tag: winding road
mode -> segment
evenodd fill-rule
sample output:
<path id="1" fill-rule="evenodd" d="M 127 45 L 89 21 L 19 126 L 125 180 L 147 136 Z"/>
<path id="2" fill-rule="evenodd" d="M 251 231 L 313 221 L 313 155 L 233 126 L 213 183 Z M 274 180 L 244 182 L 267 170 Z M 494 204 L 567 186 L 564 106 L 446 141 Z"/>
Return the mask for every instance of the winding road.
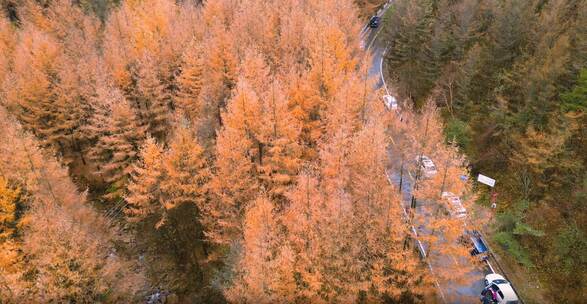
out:
<path id="1" fill-rule="evenodd" d="M 475 278 L 474 281 L 455 286 L 455 282 L 449 282 L 435 281 L 440 302 L 445 303 L 474 303 L 479 301 L 479 296 L 484 286 L 483 280 L 485 275 L 494 272 L 489 261 L 486 268 L 476 270 L 468 275 Z M 378 89 L 383 88 L 388 94 L 393 95 L 386 83 L 383 74 L 383 60 L 387 50 L 385 45 L 380 45 L 380 42 L 376 39 L 380 32 L 382 27 L 371 29 L 366 25 L 361 33 L 362 46 L 372 55 L 372 60 L 369 69 L 369 76 L 378 79 L 374 89 Z M 417 241 L 417 245 L 433 276 L 436 268 L 448 269 L 457 266 L 455 258 L 451 256 L 443 256 L 442 258 L 433 260 L 426 258 L 426 246 Z M 404 211 L 407 217 L 407 211 L 410 206 L 412 178 L 410 174 L 404 178 L 402 190 L 403 204 Z M 387 176 L 390 183 L 399 185 L 399 173 L 392 171 L 399 166 L 394 166 L 394 163 L 399 161 L 393 157 L 396 154 L 390 148 Z M 389 1 L 375 14 L 382 18 L 391 5 L 393 1 Z M 412 227 L 413 234 L 416 235 L 428 232 Z M 417 208 L 416 213 L 423 209 Z"/>

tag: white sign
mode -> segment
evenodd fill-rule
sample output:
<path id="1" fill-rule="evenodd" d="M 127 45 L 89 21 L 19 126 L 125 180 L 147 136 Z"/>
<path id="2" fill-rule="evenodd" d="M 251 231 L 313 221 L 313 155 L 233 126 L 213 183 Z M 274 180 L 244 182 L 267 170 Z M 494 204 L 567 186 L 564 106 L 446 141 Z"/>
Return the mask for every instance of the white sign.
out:
<path id="1" fill-rule="evenodd" d="M 478 180 L 479 182 L 487 185 L 491 187 L 494 187 L 496 181 L 493 179 L 487 176 L 480 174 L 478 176 Z"/>

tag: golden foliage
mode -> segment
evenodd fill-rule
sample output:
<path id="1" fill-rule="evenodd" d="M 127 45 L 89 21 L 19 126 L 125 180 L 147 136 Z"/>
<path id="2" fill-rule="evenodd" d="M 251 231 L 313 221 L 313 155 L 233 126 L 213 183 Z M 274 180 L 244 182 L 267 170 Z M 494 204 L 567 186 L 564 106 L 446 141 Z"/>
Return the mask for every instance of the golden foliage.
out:
<path id="1" fill-rule="evenodd" d="M 27 210 L 21 222 L 22 251 L 24 262 L 18 272 L 35 272 L 35 276 L 16 275 L 12 277 L 8 299 L 15 302 L 64 301 L 78 298 L 87 301 L 95 301 L 107 292 L 111 301 L 132 299 L 142 283 L 142 276 L 132 271 L 132 265 L 122 257 L 117 255 L 110 241 L 115 238 L 106 219 L 85 203 L 85 194 L 79 193 L 69 177 L 66 169 L 55 159 L 41 150 L 37 141 L 23 131 L 21 127 L 0 107 L 0 126 L 4 132 L 0 136 L 0 150 L 3 156 L 0 160 L 0 172 L 20 187 L 26 195 Z M 19 257 L 12 256 L 14 265 L 18 265 Z"/>
<path id="2" fill-rule="evenodd" d="M 40 5 L 28 0 L 19 30 L 0 22 L 0 51 L 8 55 L 0 60 L 1 102 L 0 115 L 0 173 L 0 223 L 25 222 L 22 239 L 3 242 L 0 262 L 15 261 L 13 299 L 22 300 L 132 302 L 143 279 L 134 269 L 150 271 L 150 279 L 189 297 L 209 289 L 211 282 L 227 283 L 221 291 L 232 302 L 278 303 L 307 302 L 318 303 L 351 302 L 362 296 L 370 304 L 388 296 L 398 301 L 406 292 L 420 296 L 429 293 L 429 276 L 406 243 L 409 232 L 401 207 L 401 198 L 386 179 L 387 143 L 384 119 L 393 121 L 380 102 L 381 92 L 372 90 L 375 80 L 367 76 L 372 58 L 358 47 L 360 26 L 353 1 L 321 0 L 300 1 L 218 0 L 195 6 L 189 1 L 154 0 L 124 1 L 109 13 L 103 24 L 66 0 L 56 0 Z M 438 166 L 451 178 L 429 180 L 418 189 L 417 195 L 436 199 L 439 185 L 459 194 L 469 189 L 454 177 L 465 173 L 458 152 L 444 146 L 438 112 L 431 104 L 422 115 L 410 114 L 408 126 L 395 129 L 407 160 L 420 149 L 436 159 L 447 160 Z M 113 241 L 130 232 L 115 229 L 116 211 L 100 216 L 76 187 L 87 186 L 92 198 L 123 199 L 118 208 L 123 209 L 134 236 L 130 260 L 116 252 Z M 54 148 L 69 166 L 69 172 L 22 130 L 28 130 Z M 19 192 L 26 193 L 27 220 L 14 218 L 15 199 Z M 439 218 L 434 228 L 456 230 L 455 225 Z M 142 252 L 148 262 L 134 266 L 134 250 Z M 32 278 L 18 276 L 24 270 L 36 272 Z M 0 240 L 13 232 L 2 226 Z M 23 248 L 25 264 L 14 251 Z M 23 129 L 11 119 L 14 115 L 23 125 Z"/>

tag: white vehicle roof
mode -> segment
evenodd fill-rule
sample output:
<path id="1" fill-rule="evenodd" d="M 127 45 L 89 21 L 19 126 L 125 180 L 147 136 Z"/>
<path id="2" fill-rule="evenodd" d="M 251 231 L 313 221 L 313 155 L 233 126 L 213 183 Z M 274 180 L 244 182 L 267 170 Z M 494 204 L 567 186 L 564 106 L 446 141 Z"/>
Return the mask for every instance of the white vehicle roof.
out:
<path id="1" fill-rule="evenodd" d="M 485 279 L 490 283 L 496 280 L 503 280 L 507 281 L 504 277 L 496 273 L 492 273 L 485 276 Z"/>
<path id="2" fill-rule="evenodd" d="M 421 159 L 421 162 L 424 167 L 428 169 L 434 169 L 435 171 L 435 166 L 431 159 L 426 156 L 423 155 Z"/>
<path id="3" fill-rule="evenodd" d="M 416 156 L 415 160 L 423 167 L 425 176 L 429 178 L 433 176 L 437 173 L 436 167 L 435 166 L 431 159 L 424 155 L 420 156 Z"/>
<path id="4" fill-rule="evenodd" d="M 434 167 L 434 163 L 430 160 L 428 159 L 424 159 L 423 158 L 422 163 L 425 167 Z"/>
<path id="5" fill-rule="evenodd" d="M 506 301 L 503 303 L 507 303 L 510 301 L 518 301 L 518 298 L 510 283 L 502 276 L 498 274 L 492 273 L 494 274 L 488 274 L 485 278 L 490 284 L 494 284 L 498 287 L 501 292 L 500 296 L 503 295 L 502 301 Z"/>
<path id="6" fill-rule="evenodd" d="M 453 215 L 459 218 L 467 216 L 466 215 L 466 210 L 462 204 L 462 203 L 459 197 L 450 192 L 442 192 L 442 197 L 446 199 L 449 202 L 451 210 L 450 210 Z"/>
<path id="7" fill-rule="evenodd" d="M 421 160 L 421 161 L 423 164 L 426 163 L 433 164 L 432 160 L 428 157 L 425 155 L 420 156 L 422 157 L 416 156 L 415 159 L 416 161 Z"/>
<path id="8" fill-rule="evenodd" d="M 383 97 L 385 106 L 389 109 L 396 109 L 397 107 L 397 101 L 394 96 L 388 95 L 384 95 Z"/>
<path id="9" fill-rule="evenodd" d="M 495 284 L 498 286 L 500 290 L 503 294 L 504 295 L 503 300 L 508 301 L 518 301 L 518 298 L 510 283 L 503 283 L 501 284 Z"/>

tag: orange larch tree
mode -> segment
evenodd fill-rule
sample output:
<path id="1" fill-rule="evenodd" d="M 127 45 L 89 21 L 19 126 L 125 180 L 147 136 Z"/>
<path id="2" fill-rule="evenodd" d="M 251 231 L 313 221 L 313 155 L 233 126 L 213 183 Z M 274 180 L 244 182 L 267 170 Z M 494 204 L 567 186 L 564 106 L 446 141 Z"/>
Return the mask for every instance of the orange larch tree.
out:
<path id="1" fill-rule="evenodd" d="M 105 197 L 111 199 L 119 197 L 123 194 L 131 169 L 131 165 L 137 158 L 138 148 L 145 136 L 144 131 L 135 115 L 135 113 L 119 90 L 106 86 L 100 90 L 98 96 L 99 102 L 95 105 L 95 111 L 88 130 L 93 133 L 96 138 L 96 144 L 90 149 L 89 154 L 90 158 L 94 163 L 96 167 L 95 173 L 103 179 L 103 181 L 110 185 L 111 189 Z"/>
<path id="2" fill-rule="evenodd" d="M 0 18 L 0 53 L 4 54 L 0 60 L 0 85 L 3 83 L 5 78 L 8 74 L 11 68 L 13 57 L 13 53 L 15 46 L 16 40 L 15 36 L 15 32 L 12 26 L 7 18 Z"/>
<path id="3" fill-rule="evenodd" d="M 419 115 L 408 124 L 416 122 L 421 128 L 414 128 L 409 131 L 416 148 L 417 155 L 410 160 L 414 165 L 415 187 L 412 191 L 414 198 L 412 205 L 414 209 L 414 225 L 423 227 L 424 233 L 420 233 L 420 240 L 425 244 L 427 260 L 435 266 L 437 279 L 447 286 L 457 286 L 470 283 L 475 280 L 475 274 L 481 266 L 480 261 L 470 255 L 470 245 L 459 241 L 466 236 L 466 224 L 467 218 L 456 217 L 459 207 L 450 201 L 452 196 L 456 196 L 461 200 L 470 202 L 474 197 L 471 191 L 470 182 L 462 178 L 469 175 L 466 161 L 455 145 L 445 143 L 438 109 L 432 103 L 428 103 Z M 428 156 L 434 163 L 437 173 L 432 176 L 426 176 L 423 170 L 415 160 L 420 155 Z M 462 203 L 467 208 L 469 204 Z M 449 259 L 452 263 L 445 261 Z"/>
<path id="4" fill-rule="evenodd" d="M 191 121 L 195 121 L 199 120 L 202 113 L 202 108 L 200 96 L 204 80 L 203 77 L 203 69 L 204 63 L 202 59 L 202 50 L 199 44 L 201 42 L 194 40 L 192 41 L 185 50 L 182 56 L 181 73 L 178 78 L 178 88 L 177 95 L 175 98 L 175 103 L 178 108 L 180 108 Z"/>
<path id="5" fill-rule="evenodd" d="M 165 176 L 161 183 L 160 188 L 163 194 L 161 203 L 167 209 L 171 209 L 183 204 L 192 204 L 199 208 L 205 207 L 208 200 L 208 184 L 211 174 L 206 160 L 203 156 L 203 150 L 194 137 L 191 130 L 184 126 L 180 126 L 176 130 L 173 138 L 163 160 L 163 169 Z"/>
<path id="6" fill-rule="evenodd" d="M 178 125 L 170 142 L 169 148 L 164 154 L 162 162 L 163 175 L 159 187 L 161 194 L 159 198 L 160 207 L 159 220 L 154 226 L 165 234 L 168 244 L 174 248 L 174 260 L 177 266 L 175 272 L 177 276 L 183 278 L 174 282 L 174 288 L 192 288 L 205 283 L 211 271 L 205 267 L 208 254 L 208 242 L 205 237 L 206 226 L 212 219 L 205 218 L 206 214 L 200 210 L 207 208 L 210 173 L 207 161 L 204 157 L 202 148 L 195 139 L 193 132 L 184 121 Z M 185 273 L 180 270 L 185 267 Z"/>
<path id="7" fill-rule="evenodd" d="M 252 137 L 260 127 L 261 121 L 261 105 L 258 97 L 250 88 L 246 82 L 240 81 L 234 96 L 229 103 L 227 112 L 223 116 L 224 126 L 218 135 L 216 147 L 216 172 L 212 184 L 216 198 L 208 211 L 213 217 L 218 218 L 216 222 L 218 226 L 210 231 L 212 239 L 220 243 L 228 243 L 242 233 L 241 221 L 248 202 L 255 198 L 255 194 L 259 188 L 259 183 L 255 176 L 254 157 L 250 148 L 256 145 Z"/>
<path id="8" fill-rule="evenodd" d="M 308 15 L 306 2 L 301 2 L 298 0 L 288 0 L 286 1 L 275 2 L 278 10 L 277 16 L 279 20 L 278 26 L 275 29 L 279 31 L 278 41 L 272 43 L 275 49 L 275 53 L 279 55 L 278 59 L 275 63 L 281 74 L 286 74 L 290 71 L 297 71 L 305 68 L 308 60 L 307 55 L 308 46 L 305 42 L 305 36 L 304 29 L 308 20 Z"/>
<path id="9" fill-rule="evenodd" d="M 283 83 L 287 86 L 286 90 L 288 98 L 289 107 L 293 116 L 301 127 L 301 141 L 303 152 L 302 156 L 304 160 L 316 160 L 318 156 L 318 142 L 322 135 L 321 122 L 321 115 L 322 111 L 325 106 L 318 91 L 313 88 L 307 74 L 293 69 L 283 76 Z"/>
<path id="10" fill-rule="evenodd" d="M 381 120 L 375 119 L 368 122 L 364 128 L 358 132 L 353 141 L 349 163 L 351 179 L 350 193 L 353 198 L 354 221 L 357 223 L 354 232 L 358 234 L 354 239 L 359 250 L 358 263 L 363 264 L 362 271 L 370 274 L 362 274 L 371 279 L 366 286 L 372 285 L 373 289 L 363 289 L 366 294 L 367 299 L 375 299 L 385 296 L 399 300 L 408 298 L 419 299 L 430 293 L 431 282 L 426 270 L 415 255 L 411 248 L 406 248 L 404 241 L 409 234 L 407 222 L 403 212 L 401 198 L 388 182 L 385 173 L 387 159 L 386 150 L 386 138 Z M 369 256 L 363 253 L 370 252 Z"/>
<path id="11" fill-rule="evenodd" d="M 207 139 L 211 140 L 216 136 L 216 132 L 223 124 L 221 113 L 224 109 L 231 94 L 231 90 L 235 87 L 237 78 L 236 76 L 238 60 L 233 36 L 226 30 L 221 27 L 212 27 L 201 47 L 205 50 L 203 58 L 205 72 L 203 78 L 207 80 L 202 88 L 201 94 L 203 110 L 202 114 L 205 119 L 206 123 L 200 131 Z"/>
<path id="12" fill-rule="evenodd" d="M 193 290 L 204 283 L 209 271 L 206 264 L 207 256 L 209 252 L 204 233 L 205 225 L 211 222 L 203 217 L 207 214 L 199 210 L 207 208 L 208 198 L 208 183 L 210 172 L 201 147 L 197 144 L 190 128 L 180 124 L 170 140 L 169 148 L 165 151 L 151 138 L 147 139 L 140 153 L 140 163 L 134 167 L 131 182 L 128 187 L 129 192 L 126 197 L 128 205 L 125 212 L 135 228 L 137 247 L 145 254 L 145 258 L 149 263 L 148 269 L 159 282 L 171 290 Z M 173 273 L 173 278 L 168 277 L 168 273 Z"/>
<path id="13" fill-rule="evenodd" d="M 28 262 L 23 267 L 25 272 L 37 274 L 33 276 L 20 276 L 15 284 L 11 286 L 9 302 L 18 302 L 69 301 L 74 300 L 95 301 L 99 299 L 109 301 L 133 301 L 142 283 L 142 276 L 134 271 L 135 266 L 117 253 L 111 241 L 116 239 L 111 223 L 86 204 L 85 194 L 79 193 L 68 175 L 67 170 L 51 155 L 41 149 L 38 141 L 28 134 L 0 107 L 0 127 L 3 131 L 0 135 L 0 171 L 4 177 L 22 189 L 26 203 L 25 213 L 21 220 L 24 259 Z"/>
<path id="14" fill-rule="evenodd" d="M 167 133 L 170 128 L 170 105 L 171 101 L 167 94 L 164 86 L 160 79 L 159 71 L 157 67 L 157 63 L 153 57 L 148 55 L 145 55 L 137 61 L 135 69 L 132 74 L 135 85 L 127 92 L 130 103 L 134 108 L 141 123 L 152 136 L 162 141 L 166 138 Z"/>
<path id="15" fill-rule="evenodd" d="M 253 48 L 246 49 L 242 60 L 238 67 L 238 75 L 245 80 L 257 94 L 262 94 L 269 90 L 270 80 L 273 76 L 271 74 L 271 68 L 266 62 L 264 54 Z"/>
<path id="16" fill-rule="evenodd" d="M 16 47 L 13 72 L 9 80 L 5 82 L 6 98 L 6 104 L 8 109 L 15 114 L 25 127 L 42 140 L 57 151 L 63 153 L 65 141 L 64 136 L 71 126 L 72 119 L 70 109 L 71 105 L 67 104 L 67 100 L 60 97 L 58 91 L 59 84 L 56 76 L 61 48 L 54 38 L 29 24 L 25 30 L 20 32 L 20 37 Z"/>
<path id="17" fill-rule="evenodd" d="M 3 281 L 0 284 L 0 296 L 4 299 L 11 299 L 15 296 L 13 289 L 18 289 L 17 286 L 20 278 L 23 274 L 24 270 L 22 248 L 22 239 L 17 235 L 21 234 L 22 224 L 22 217 L 18 216 L 17 212 L 17 208 L 21 208 L 19 199 L 20 195 L 20 189 L 12 187 L 4 177 L 0 175 L 0 279 Z"/>
<path id="18" fill-rule="evenodd" d="M 262 96 L 263 108 L 262 122 L 259 137 L 262 143 L 258 151 L 259 155 L 259 162 L 257 166 L 259 177 L 265 187 L 274 200 L 278 202 L 283 201 L 283 196 L 287 187 L 292 184 L 299 170 L 302 150 L 299 144 L 300 127 L 288 107 L 287 100 L 283 93 L 280 85 L 277 81 L 273 81 Z"/>
<path id="19" fill-rule="evenodd" d="M 239 302 L 270 303 L 291 303 L 294 298 L 292 292 L 295 288 L 296 284 L 291 266 L 293 262 L 291 251 L 287 246 L 280 246 L 279 225 L 274 215 L 273 204 L 267 197 L 261 195 L 249 205 L 245 213 L 244 222 L 243 241 L 240 258 L 237 265 L 236 278 L 225 293 L 230 301 Z"/>
<path id="20" fill-rule="evenodd" d="M 289 204 L 281 216 L 281 221 L 287 230 L 286 240 L 294 254 L 293 265 L 293 273 L 299 276 L 299 282 L 295 290 L 291 290 L 292 295 L 301 300 L 307 300 L 313 302 L 318 302 L 320 298 L 320 294 L 322 275 L 318 270 L 316 262 L 322 243 L 321 225 L 324 224 L 324 216 L 330 212 L 324 208 L 324 197 L 320 189 L 318 177 L 312 168 L 306 168 L 303 172 L 299 174 L 295 186 L 291 187 L 287 194 Z"/>
<path id="21" fill-rule="evenodd" d="M 160 197 L 160 184 L 163 172 L 162 169 L 162 158 L 163 150 L 156 142 L 155 138 L 149 137 L 145 141 L 141 147 L 139 154 L 138 161 L 133 165 L 133 169 L 130 181 L 127 187 L 128 192 L 125 196 L 128 206 L 124 211 L 129 222 L 139 222 L 158 214 L 160 207 L 159 197 Z"/>
<path id="22" fill-rule="evenodd" d="M 64 162 L 71 164 L 78 159 L 85 165 L 83 150 L 84 140 L 78 136 L 79 129 L 88 115 L 87 103 L 96 66 L 99 24 L 96 18 L 86 15 L 76 6 L 71 5 L 70 1 L 55 1 L 41 8 L 39 4 L 31 1 L 25 3 L 19 12 L 22 26 L 25 30 L 17 41 L 21 53 L 15 57 L 11 83 L 7 88 L 9 109 L 16 114 L 27 129 L 31 130 L 48 145 L 53 147 L 61 156 Z M 38 82 L 33 86 L 29 85 L 31 81 Z M 22 59 L 26 62 L 18 64 Z M 18 85 L 22 80 L 25 84 Z"/>
<path id="23" fill-rule="evenodd" d="M 227 112 L 223 115 L 224 127 L 219 133 L 217 147 L 217 172 L 215 180 L 215 189 L 220 201 L 224 201 L 220 206 L 233 208 L 232 214 L 237 216 L 231 221 L 242 221 L 242 210 L 253 197 L 251 195 L 256 187 L 261 187 L 277 203 L 283 204 L 286 187 L 293 182 L 293 178 L 297 173 L 301 151 L 298 145 L 299 129 L 287 106 L 287 101 L 281 91 L 279 83 L 274 82 L 267 85 L 267 91 L 263 91 L 259 97 L 254 88 L 243 78 L 238 84 L 235 94 L 229 103 Z M 256 68 L 249 69 L 244 75 L 252 78 L 258 73 L 265 75 L 263 64 L 258 64 Z M 239 175 L 235 176 L 235 170 L 226 171 L 225 165 L 233 166 L 240 163 Z M 229 189 L 237 189 L 248 184 L 249 189 L 242 194 Z M 241 138 L 225 141 L 226 137 L 240 136 Z M 232 178 L 240 177 L 239 183 L 233 183 Z M 240 174 L 246 174 L 246 178 L 241 177 Z M 239 158 L 227 162 L 233 157 Z M 252 60 L 258 63 L 256 59 Z"/>

